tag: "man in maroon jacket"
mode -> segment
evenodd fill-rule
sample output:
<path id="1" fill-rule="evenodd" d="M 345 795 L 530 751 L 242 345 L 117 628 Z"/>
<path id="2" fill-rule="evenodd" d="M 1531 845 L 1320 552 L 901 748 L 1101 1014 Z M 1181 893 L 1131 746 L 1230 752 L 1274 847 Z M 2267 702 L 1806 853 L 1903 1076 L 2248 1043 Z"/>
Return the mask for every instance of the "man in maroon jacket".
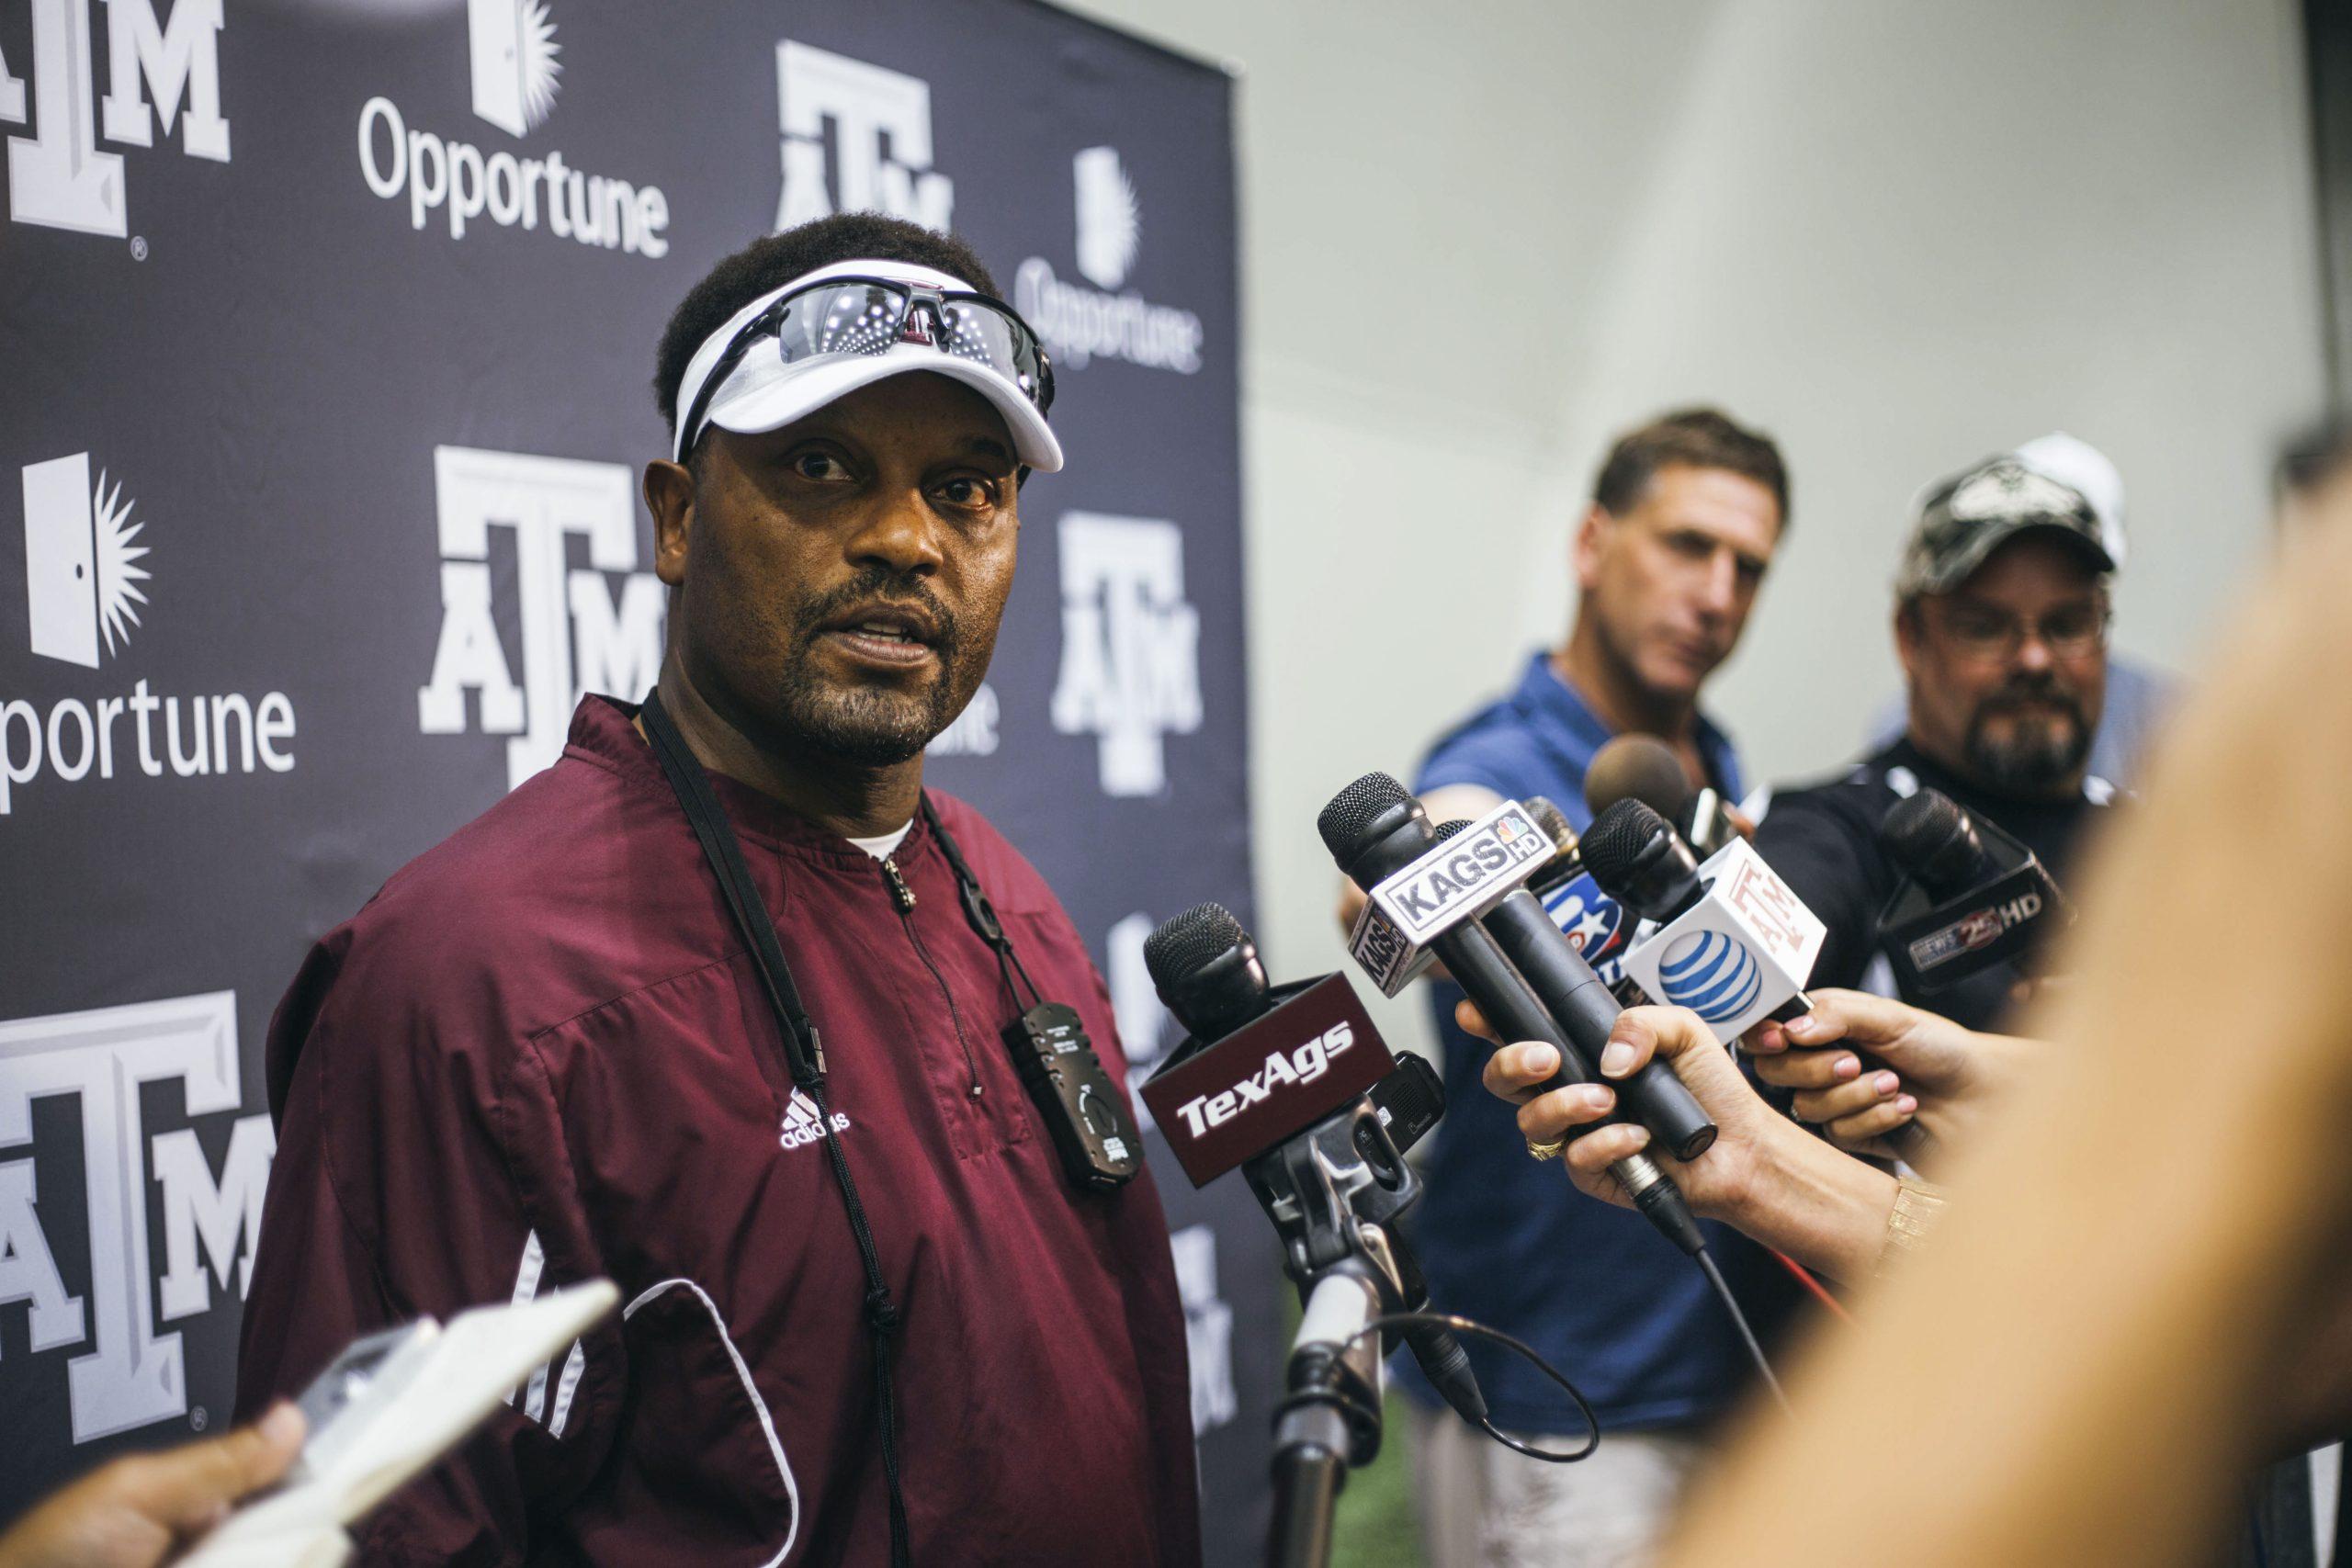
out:
<path id="1" fill-rule="evenodd" d="M 562 760 L 411 865 L 313 949 L 273 1021 L 266 1066 L 280 1141 L 244 1319 L 240 1408 L 299 1389 L 353 1337 L 388 1324 L 609 1276 L 626 1310 L 534 1375 L 481 1437 L 368 1521 L 362 1555 L 388 1562 L 877 1563 L 893 1558 L 891 1492 L 903 1495 L 906 1558 L 916 1563 L 1195 1564 L 1200 1554 L 1183 1326 L 1161 1209 L 1148 1174 L 1104 1193 L 1069 1179 L 1000 1033 L 1027 1005 L 965 910 L 952 858 L 958 846 L 1039 992 L 1076 1009 L 1111 1072 L 1123 1071 L 1108 996 L 1068 917 L 1030 864 L 967 805 L 922 792 L 922 747 L 965 705 L 985 672 L 1014 570 L 1020 480 L 1061 460 L 1044 416 L 1051 374 L 1016 319 L 959 296 L 996 290 L 959 241 L 894 220 L 855 214 L 769 237 L 721 263 L 679 308 L 662 344 L 657 388 L 675 444 L 643 477 L 672 610 L 658 695 L 731 826 L 823 1054 L 822 1081 L 792 1077 L 788 1032 L 636 709 L 598 696 L 581 703 Z M 853 1172 L 884 1292 L 873 1292 L 833 1156 Z M 898 1484 L 886 1474 L 882 1428 L 894 1409 Z M 877 1393 L 877 1334 L 896 1393 Z"/>

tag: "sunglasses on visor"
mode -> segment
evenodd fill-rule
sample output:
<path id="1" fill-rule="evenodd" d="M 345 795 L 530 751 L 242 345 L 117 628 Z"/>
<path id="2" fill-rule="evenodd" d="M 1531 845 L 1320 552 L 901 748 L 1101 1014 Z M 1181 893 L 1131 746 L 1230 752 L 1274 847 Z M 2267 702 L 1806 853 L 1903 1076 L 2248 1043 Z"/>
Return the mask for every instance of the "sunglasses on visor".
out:
<path id="1" fill-rule="evenodd" d="M 718 390 L 763 338 L 774 337 L 782 364 L 790 366 L 837 355 L 878 355 L 903 343 L 924 346 L 985 365 L 1011 381 L 1045 414 L 1054 400 L 1054 378 L 1050 362 L 1035 333 L 1009 305 L 978 292 L 945 291 L 876 277 L 845 276 L 822 279 L 777 299 L 737 332 L 703 384 L 684 419 L 681 453 L 693 451 Z"/>

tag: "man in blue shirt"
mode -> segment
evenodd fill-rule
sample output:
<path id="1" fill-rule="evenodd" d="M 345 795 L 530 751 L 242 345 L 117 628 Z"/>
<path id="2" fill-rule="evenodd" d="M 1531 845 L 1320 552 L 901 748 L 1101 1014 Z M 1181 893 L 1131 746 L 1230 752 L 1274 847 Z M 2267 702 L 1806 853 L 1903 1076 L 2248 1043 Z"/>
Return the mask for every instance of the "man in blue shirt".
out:
<path id="1" fill-rule="evenodd" d="M 1575 1381 L 1595 1406 L 1605 1438 L 1590 1461 L 1556 1467 L 1516 1456 L 1444 1413 L 1415 1370 L 1404 1365 L 1399 1381 L 1432 1416 L 1415 1424 L 1422 1511 L 1433 1568 L 1532 1563 L 1622 1568 L 1645 1562 L 1664 1529 L 1709 1421 L 1745 1393 L 1749 1370 L 1732 1325 L 1693 1266 L 1635 1213 L 1585 1198 L 1554 1168 L 1528 1156 L 1508 1105 L 1479 1089 L 1487 1047 L 1454 1025 L 1455 986 L 1431 987 L 1443 1051 L 1449 1110 L 1435 1134 L 1415 1239 L 1436 1303 L 1527 1340 Z M 1581 785 L 1592 755 L 1617 733 L 1653 733 L 1676 750 L 1690 779 L 1736 800 L 1743 784 L 1732 743 L 1697 707 L 1702 684 L 1733 650 L 1786 522 L 1789 489 L 1774 444 L 1709 409 L 1668 414 L 1620 438 L 1604 463 L 1575 542 L 1579 603 L 1566 644 L 1534 655 L 1516 688 L 1436 741 L 1416 783 L 1433 821 L 1476 815 L 1499 797 L 1549 796 L 1580 831 L 1589 819 Z M 1526 1362 L 1476 1344 L 1472 1352 L 1497 1425 L 1521 1435 L 1569 1438 L 1582 1430 L 1573 1405 Z M 1753 1244 L 1711 1224 L 1726 1275 L 1761 1333 L 1781 1321 L 1795 1301 L 1791 1279 Z"/>

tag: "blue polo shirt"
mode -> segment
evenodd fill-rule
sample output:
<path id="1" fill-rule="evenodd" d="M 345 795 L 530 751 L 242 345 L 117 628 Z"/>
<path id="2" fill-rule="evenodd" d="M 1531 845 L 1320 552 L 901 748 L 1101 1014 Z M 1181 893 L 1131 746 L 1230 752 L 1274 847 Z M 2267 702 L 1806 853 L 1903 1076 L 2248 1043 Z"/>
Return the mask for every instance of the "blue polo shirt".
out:
<path id="1" fill-rule="evenodd" d="M 1452 1021 L 1460 988 L 1442 983 L 1430 987 L 1443 1052 L 1447 1111 L 1433 1134 L 1414 1237 L 1435 1305 L 1502 1330 L 1533 1346 L 1581 1388 L 1606 1428 L 1679 1427 L 1702 1422 L 1744 1393 L 1752 1373 L 1733 1325 L 1695 1266 L 1635 1213 L 1579 1193 L 1557 1166 L 1531 1159 L 1510 1106 L 1485 1092 L 1479 1077 L 1491 1048 L 1462 1032 Z M 1548 796 L 1580 831 L 1590 821 L 1581 785 L 1588 764 L 1612 733 L 1540 651 L 1515 689 L 1437 740 L 1420 769 L 1416 789 L 1474 784 L 1510 797 Z M 1566 1396 L 1521 1359 L 1483 1341 L 1466 1341 L 1495 1421 L 1509 1430 L 1566 1434 L 1582 1428 Z M 1761 1247 L 1711 1222 L 1711 1245 L 1745 1310 L 1767 1343 L 1798 1301 L 1795 1284 Z M 1702 716 L 1697 734 L 1706 767 L 1726 798 L 1740 795 L 1739 767 L 1728 738 Z M 1437 1400 L 1408 1357 L 1398 1359 L 1399 1382 L 1428 1404 Z"/>

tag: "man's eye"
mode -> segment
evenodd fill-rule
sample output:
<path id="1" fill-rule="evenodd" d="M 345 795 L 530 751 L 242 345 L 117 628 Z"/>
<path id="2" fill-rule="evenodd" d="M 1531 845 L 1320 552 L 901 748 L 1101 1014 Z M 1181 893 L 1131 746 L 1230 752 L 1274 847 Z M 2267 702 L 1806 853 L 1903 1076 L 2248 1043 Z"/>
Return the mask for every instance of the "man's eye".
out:
<path id="1" fill-rule="evenodd" d="M 948 504 L 961 508 L 990 505 L 995 498 L 995 488 L 984 480 L 970 477 L 960 477 L 944 481 L 939 488 L 939 495 Z"/>
<path id="2" fill-rule="evenodd" d="M 803 478 L 813 481 L 827 482 L 847 478 L 847 471 L 844 466 L 831 455 L 820 452 L 803 453 L 793 459 L 792 468 Z"/>

